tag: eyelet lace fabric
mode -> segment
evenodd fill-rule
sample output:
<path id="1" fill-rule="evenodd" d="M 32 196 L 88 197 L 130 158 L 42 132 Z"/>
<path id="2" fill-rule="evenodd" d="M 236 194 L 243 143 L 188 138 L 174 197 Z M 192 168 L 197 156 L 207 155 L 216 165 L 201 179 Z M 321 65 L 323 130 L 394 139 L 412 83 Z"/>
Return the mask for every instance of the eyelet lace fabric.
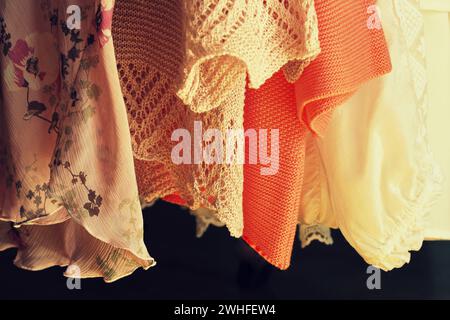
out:
<path id="1" fill-rule="evenodd" d="M 186 129 L 191 137 L 196 137 L 194 122 L 200 123 L 203 131 L 216 128 L 224 137 L 228 129 L 243 130 L 246 79 L 247 75 L 252 86 L 257 87 L 273 74 L 291 61 L 296 64 L 285 71 L 293 79 L 310 59 L 316 56 L 320 50 L 317 38 L 317 24 L 313 2 L 309 0 L 297 1 L 183 1 L 179 0 L 163 1 L 117 1 L 113 29 L 117 45 L 116 50 L 122 88 L 126 101 L 135 158 L 135 163 L 140 194 L 148 202 L 161 198 L 196 209 L 203 208 L 214 214 L 216 219 L 226 225 L 232 235 L 238 237 L 242 235 L 243 225 L 242 197 L 243 189 L 243 164 L 238 162 L 240 150 L 233 148 L 228 156 L 233 160 L 228 163 L 208 163 L 202 160 L 185 164 L 175 164 L 171 156 L 175 143 L 171 139 L 174 129 Z M 212 142 L 192 141 L 192 146 L 206 148 Z"/>
<path id="2" fill-rule="evenodd" d="M 126 120 L 126 110 L 121 94 L 110 31 L 113 1 L 63 1 L 45 0 L 1 1 L 0 3 L 1 36 L 0 47 L 1 83 L 0 140 L 0 250 L 15 247 L 19 249 L 14 263 L 23 269 L 38 270 L 53 266 L 71 266 L 65 274 L 77 277 L 103 277 L 108 283 L 130 274 L 138 267 L 148 268 L 154 264 L 143 242 L 143 224 L 134 170 L 129 131 Z M 79 27 L 71 27 L 67 21 L 67 7 L 77 4 L 82 18 Z M 73 266 L 78 272 L 72 275 Z"/>
<path id="3" fill-rule="evenodd" d="M 302 216 L 312 222 L 339 228 L 349 242 L 368 263 L 385 270 L 397 268 L 410 261 L 410 250 L 417 250 L 421 247 L 430 209 L 439 193 L 441 181 L 440 171 L 431 155 L 427 141 L 426 116 L 428 105 L 422 16 L 419 10 L 418 1 L 413 0 L 383 1 L 378 4 L 394 67 L 392 74 L 372 81 L 362 88 L 336 112 L 324 137 L 316 139 L 324 171 L 327 176 L 324 194 L 317 194 L 309 200 L 311 211 Z M 327 210 L 317 215 L 317 209 Z"/>

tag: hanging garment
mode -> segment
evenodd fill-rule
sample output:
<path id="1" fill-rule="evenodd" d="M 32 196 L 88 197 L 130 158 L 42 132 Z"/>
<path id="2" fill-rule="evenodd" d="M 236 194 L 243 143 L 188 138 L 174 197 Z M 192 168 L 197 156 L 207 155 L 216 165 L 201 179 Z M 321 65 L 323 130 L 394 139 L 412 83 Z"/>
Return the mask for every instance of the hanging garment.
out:
<path id="1" fill-rule="evenodd" d="M 428 224 L 425 231 L 425 238 L 432 240 L 441 239 L 450 240 L 450 185 L 449 181 L 450 173 L 450 145 L 447 138 L 449 135 L 449 127 L 446 122 L 450 115 L 450 93 L 449 89 L 450 83 L 450 2 L 445 0 L 425 1 L 421 0 L 420 5 L 421 13 L 423 14 L 426 49 L 426 69 L 429 81 L 428 82 L 429 111 L 427 118 L 430 147 L 440 167 L 445 178 L 443 185 L 442 195 L 437 201 L 430 212 Z"/>
<path id="2" fill-rule="evenodd" d="M 113 2 L 84 0 L 70 1 L 36 1 L 32 0 L 14 1 L 0 0 L 0 63 L 1 67 L 0 146 L 0 250 L 15 247 L 19 249 L 14 264 L 25 269 L 38 270 L 53 266 L 71 266 L 68 275 L 75 277 L 103 277 L 108 283 L 130 274 L 138 267 L 148 268 L 154 264 L 143 242 L 143 224 L 133 165 L 132 152 L 124 102 L 120 90 L 112 40 L 110 34 Z"/>
<path id="3" fill-rule="evenodd" d="M 312 0 L 290 1 L 206 1 L 160 0 L 156 1 L 132 0 L 117 2 L 113 26 L 120 77 L 128 112 L 139 190 L 144 202 L 152 202 L 158 198 L 186 206 L 197 211 L 199 221 L 210 221 L 209 212 L 214 214 L 213 220 L 226 225 L 232 235 L 238 237 L 242 235 L 243 225 L 242 200 L 243 186 L 243 165 L 239 162 L 240 148 L 232 147 L 222 159 L 217 153 L 212 161 L 203 160 L 203 150 L 211 147 L 213 138 L 203 139 L 203 133 L 210 129 L 220 136 L 226 137 L 228 130 L 242 131 L 246 76 L 251 88 L 257 88 L 282 67 L 289 78 L 295 79 L 306 65 L 319 53 L 319 47 L 316 15 Z M 183 139 L 189 147 L 174 154 L 174 147 Z M 218 141 L 219 145 L 226 151 L 226 142 Z M 196 149 L 201 149 L 200 156 L 196 158 Z"/>
<path id="4" fill-rule="evenodd" d="M 393 66 L 392 74 L 373 80 L 361 87 L 353 97 L 336 110 L 325 134 L 309 138 L 310 152 L 307 157 L 312 156 L 305 171 L 309 177 L 304 187 L 310 190 L 302 199 L 300 221 L 308 226 L 317 224 L 340 229 L 347 240 L 368 263 L 385 270 L 401 267 L 410 260 L 410 250 L 418 250 L 422 243 L 430 209 L 439 192 L 440 174 L 432 157 L 427 142 L 426 117 L 428 105 L 423 28 L 423 20 L 416 0 L 378 1 L 383 29 L 386 35 Z M 305 230 L 304 238 L 307 244 L 308 230 Z"/>
<path id="5" fill-rule="evenodd" d="M 349 98 L 364 82 L 389 72 L 391 68 L 388 50 L 382 30 L 367 28 L 367 21 L 371 18 L 368 9 L 375 1 L 316 0 L 315 5 L 318 18 L 321 52 L 315 60 L 308 66 L 295 84 L 290 84 L 277 74 L 258 90 L 248 89 L 244 114 L 244 128 L 257 128 L 280 129 L 279 140 L 280 157 L 278 173 L 271 176 L 260 175 L 261 165 L 244 165 L 244 239 L 268 261 L 282 270 L 289 266 L 298 218 L 298 211 L 302 192 L 308 192 L 309 186 L 302 187 L 305 161 L 306 136 L 309 128 L 318 134 L 323 134 L 334 109 Z"/>

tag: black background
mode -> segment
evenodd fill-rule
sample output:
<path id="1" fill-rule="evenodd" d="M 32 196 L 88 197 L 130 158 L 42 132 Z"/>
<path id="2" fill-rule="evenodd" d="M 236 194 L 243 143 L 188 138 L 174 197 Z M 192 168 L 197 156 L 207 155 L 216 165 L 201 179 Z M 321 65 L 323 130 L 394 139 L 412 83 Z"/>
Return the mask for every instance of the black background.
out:
<path id="1" fill-rule="evenodd" d="M 144 210 L 145 228 L 145 241 L 151 254 L 157 261 L 157 265 L 146 271 L 138 270 L 130 276 L 108 285 L 100 279 L 82 279 L 81 290 L 68 290 L 62 268 L 56 267 L 36 272 L 21 270 L 13 265 L 15 250 L 0 251 L 0 299 L 338 299 L 418 299 L 450 299 L 450 241 L 425 242 L 421 250 L 413 255 L 410 263 L 401 268 L 381 273 L 381 290 L 368 290 L 366 284 L 368 266 L 337 230 L 333 233 L 334 243 L 331 247 L 316 242 L 303 250 L 296 238 L 291 267 L 286 271 L 276 270 L 250 251 L 241 240 L 232 238 L 225 228 L 211 227 L 200 240 L 195 237 L 195 219 L 185 210 L 164 202 L 158 202 L 152 207 Z"/>

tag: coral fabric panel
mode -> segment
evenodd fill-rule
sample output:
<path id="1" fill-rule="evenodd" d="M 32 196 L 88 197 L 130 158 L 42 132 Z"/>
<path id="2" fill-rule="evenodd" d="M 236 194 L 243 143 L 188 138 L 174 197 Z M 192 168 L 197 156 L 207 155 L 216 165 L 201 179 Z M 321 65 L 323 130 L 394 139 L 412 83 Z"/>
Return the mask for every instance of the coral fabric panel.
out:
<path id="1" fill-rule="evenodd" d="M 374 0 L 353 1 L 341 0 L 328 1 L 324 0 L 319 0 L 315 3 L 319 26 L 319 38 L 321 49 L 321 53 L 305 70 L 295 86 L 299 115 L 315 133 L 322 135 L 331 117 L 333 108 L 343 103 L 355 92 L 362 83 L 391 71 L 391 65 L 389 55 L 381 25 L 377 25 L 378 18 Z"/>
<path id="2" fill-rule="evenodd" d="M 350 1 L 342 0 L 330 1 L 320 0 L 315 2 L 319 27 L 320 55 L 304 71 L 301 77 L 294 85 L 290 85 L 278 74 L 269 79 L 260 89 L 247 91 L 244 115 L 244 128 L 279 128 L 280 148 L 279 170 L 277 174 L 272 176 L 262 176 L 257 165 L 244 165 L 244 240 L 270 263 L 281 269 L 288 269 L 296 230 L 299 203 L 301 198 L 305 153 L 305 136 L 308 127 L 320 136 L 325 131 L 333 110 L 351 96 L 361 84 L 391 71 L 391 64 L 386 42 L 382 29 L 369 27 L 376 12 L 369 14 L 376 1 Z"/>
<path id="3" fill-rule="evenodd" d="M 307 129 L 297 118 L 294 85 L 288 82 L 280 71 L 257 90 L 249 89 L 246 96 L 244 115 L 244 129 L 254 128 L 279 129 L 279 169 L 275 175 L 261 175 L 262 164 L 244 164 L 244 194 L 243 198 L 244 218 L 244 232 L 243 237 L 247 243 L 269 262 L 281 269 L 286 269 L 289 265 L 298 218 L 298 210 L 301 193 L 302 180 L 303 174 L 305 133 Z M 246 159 L 250 156 L 247 148 L 246 153 Z"/>

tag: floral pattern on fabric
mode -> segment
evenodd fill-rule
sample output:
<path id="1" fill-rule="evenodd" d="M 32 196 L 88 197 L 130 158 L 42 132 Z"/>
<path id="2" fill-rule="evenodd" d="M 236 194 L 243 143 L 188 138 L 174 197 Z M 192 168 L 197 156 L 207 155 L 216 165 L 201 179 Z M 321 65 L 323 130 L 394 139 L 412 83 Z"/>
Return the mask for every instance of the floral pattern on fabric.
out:
<path id="1" fill-rule="evenodd" d="M 139 266 L 147 268 L 154 264 L 143 243 L 143 227 L 140 206 L 133 206 L 128 210 L 122 210 L 121 201 L 139 201 L 134 172 L 130 140 L 125 108 L 119 86 L 111 34 L 113 1 L 94 1 L 80 0 L 73 3 L 52 0 L 26 1 L 16 4 L 1 0 L 0 37 L 3 108 L 0 113 L 0 219 L 13 226 L 8 233 L 19 250 L 15 263 L 23 268 L 35 270 L 53 265 L 80 264 L 82 277 L 103 276 L 106 281 L 112 281 L 130 273 Z M 125 259 L 106 273 L 102 262 L 112 252 Z M 79 7 L 80 28 L 69 24 L 67 8 L 74 5 Z M 117 236 L 131 229 L 130 237 Z M 60 241 L 62 246 L 45 244 Z M 78 252 L 83 244 L 90 249 Z M 88 254 L 97 256 L 95 264 Z M 125 218 L 133 222 L 125 223 Z M 78 17 L 74 11 L 74 20 Z"/>

